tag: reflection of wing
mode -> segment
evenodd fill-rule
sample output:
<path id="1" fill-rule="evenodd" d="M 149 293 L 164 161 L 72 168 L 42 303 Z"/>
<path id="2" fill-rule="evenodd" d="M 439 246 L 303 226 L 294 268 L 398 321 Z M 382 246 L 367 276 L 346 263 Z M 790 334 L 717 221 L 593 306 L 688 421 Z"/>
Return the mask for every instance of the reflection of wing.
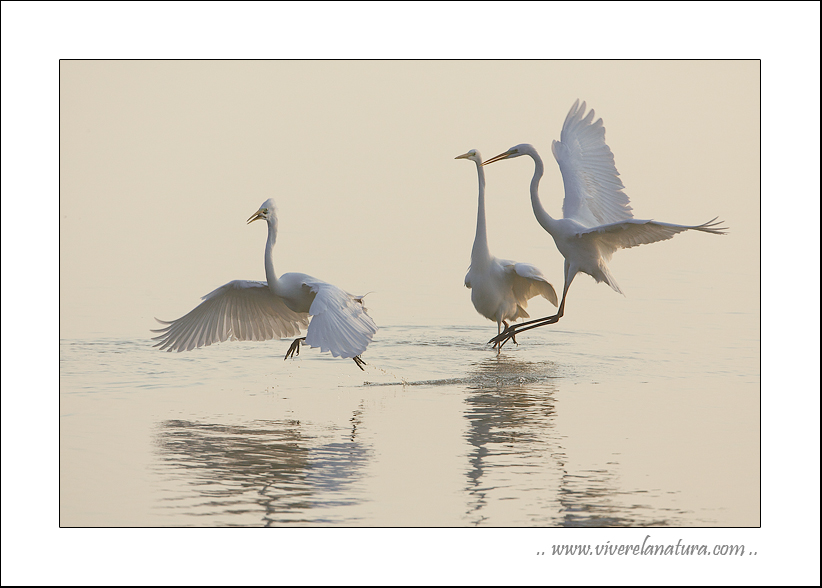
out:
<path id="1" fill-rule="evenodd" d="M 513 292 L 516 302 L 523 308 L 525 308 L 529 299 L 540 294 L 556 307 L 558 302 L 556 293 L 553 287 L 546 279 L 538 268 L 530 264 L 525 263 L 503 262 L 505 272 L 511 276 L 511 280 Z"/>
<path id="2" fill-rule="evenodd" d="M 717 234 L 725 234 L 725 227 L 716 227 L 721 221 L 717 223 L 716 218 L 701 225 L 693 226 L 688 226 L 665 223 L 649 220 L 640 220 L 634 219 L 593 228 L 578 234 L 579 238 L 585 240 L 592 240 L 596 242 L 601 255 L 608 261 L 617 249 L 628 248 L 669 239 L 678 233 L 688 230 L 697 230 Z"/>
<path id="3" fill-rule="evenodd" d="M 563 216 L 574 220 L 587 227 L 608 224 L 633 218 L 627 195 L 622 191 L 624 187 L 615 166 L 613 153 L 605 142 L 605 131 L 602 119 L 592 122 L 595 113 L 593 109 L 583 118 L 586 105 L 584 101 L 580 107 L 577 99 L 566 117 L 561 133 L 561 140 L 552 142 L 552 150 L 561 170 L 565 188 L 565 198 L 563 204 Z"/>
<path id="4" fill-rule="evenodd" d="M 316 295 L 308 312 L 312 317 L 304 343 L 312 347 L 319 347 L 322 352 L 330 351 L 334 357 L 352 358 L 364 352 L 377 330 L 377 326 L 371 317 L 367 315 L 362 303 L 362 297 L 356 297 L 331 284 L 318 280 L 304 282 Z"/>
<path id="5" fill-rule="evenodd" d="M 308 323 L 308 314 L 292 312 L 281 298 L 272 293 L 266 282 L 235 280 L 220 287 L 203 297 L 203 302 L 181 318 L 173 321 L 157 321 L 167 326 L 153 331 L 161 334 L 153 339 L 160 341 L 154 346 L 171 351 L 183 351 L 227 340 L 250 340 L 259 341 L 297 335 Z"/>

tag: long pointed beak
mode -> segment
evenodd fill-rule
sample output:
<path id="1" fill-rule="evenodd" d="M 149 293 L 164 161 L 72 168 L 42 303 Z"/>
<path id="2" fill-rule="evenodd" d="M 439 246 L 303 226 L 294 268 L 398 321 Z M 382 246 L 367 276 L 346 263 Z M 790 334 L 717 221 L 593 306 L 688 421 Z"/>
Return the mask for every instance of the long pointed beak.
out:
<path id="1" fill-rule="evenodd" d="M 455 159 L 457 159 L 466 158 L 466 159 L 470 156 L 470 152 L 455 157 Z"/>
<path id="2" fill-rule="evenodd" d="M 264 218 L 263 217 L 262 211 L 259 210 L 255 213 L 248 219 L 247 224 L 249 224 L 254 221 L 260 219 Z"/>
<path id="3" fill-rule="evenodd" d="M 508 158 L 511 154 L 511 150 L 509 150 L 488 160 L 487 160 L 481 164 L 483 166 L 501 160 Z"/>

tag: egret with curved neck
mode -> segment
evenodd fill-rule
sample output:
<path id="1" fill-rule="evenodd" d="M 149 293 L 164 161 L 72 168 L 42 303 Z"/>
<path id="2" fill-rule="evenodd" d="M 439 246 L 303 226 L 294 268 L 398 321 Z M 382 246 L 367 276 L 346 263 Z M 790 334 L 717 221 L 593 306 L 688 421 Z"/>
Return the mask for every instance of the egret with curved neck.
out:
<path id="1" fill-rule="evenodd" d="M 499 337 L 502 323 L 509 330 L 508 320 L 514 321 L 520 318 L 529 318 L 529 314 L 525 311 L 529 299 L 540 294 L 556 306 L 558 297 L 553 287 L 545 278 L 540 270 L 531 264 L 521 263 L 496 258 L 490 252 L 487 239 L 485 201 L 485 177 L 480 153 L 474 148 L 468 152 L 455 158 L 474 161 L 477 168 L 479 188 L 476 232 L 471 255 L 471 265 L 465 277 L 465 286 L 471 290 L 471 300 L 478 313 L 497 323 Z M 498 352 L 502 345 L 495 343 Z"/>
<path id="2" fill-rule="evenodd" d="M 351 358 L 361 370 L 366 363 L 360 358 L 378 329 L 363 305 L 363 296 L 354 296 L 331 284 L 301 273 L 287 273 L 278 277 L 274 269 L 273 252 L 278 230 L 278 220 L 274 199 L 268 199 L 247 222 L 266 220 L 268 232 L 264 258 L 266 281 L 233 280 L 203 297 L 203 302 L 187 314 L 174 321 L 157 321 L 167 326 L 154 331 L 162 334 L 153 338 L 160 341 L 154 346 L 171 351 L 183 351 L 227 340 L 263 340 L 298 335 L 301 328 L 308 327 L 306 336 L 293 341 L 284 359 L 298 355 L 301 342 L 311 347 L 319 347 L 321 352 L 330 351 L 333 357 Z"/>
<path id="3" fill-rule="evenodd" d="M 486 161 L 482 165 L 526 155 L 533 159 L 536 168 L 529 187 L 533 212 L 539 224 L 552 236 L 559 251 L 564 257 L 564 288 L 557 314 L 512 326 L 490 341 L 500 346 L 519 332 L 557 322 L 564 314 L 567 292 L 576 274 L 582 272 L 591 276 L 598 282 L 604 282 L 617 292 L 624 295 L 608 269 L 607 263 L 616 250 L 669 239 L 679 232 L 694 230 L 715 234 L 725 234 L 726 228 L 717 226 L 716 218 L 700 225 L 687 226 L 633 218 L 632 209 L 615 165 L 613 155 L 604 138 L 605 132 L 602 119 L 593 120 L 595 115 L 593 108 L 585 115 L 586 105 L 577 100 L 567 115 L 562 128 L 560 141 L 552 141 L 552 152 L 559 165 L 565 188 L 562 219 L 553 219 L 541 204 L 538 189 L 544 170 L 543 162 L 535 148 L 529 144 L 520 144 L 497 156 Z"/>

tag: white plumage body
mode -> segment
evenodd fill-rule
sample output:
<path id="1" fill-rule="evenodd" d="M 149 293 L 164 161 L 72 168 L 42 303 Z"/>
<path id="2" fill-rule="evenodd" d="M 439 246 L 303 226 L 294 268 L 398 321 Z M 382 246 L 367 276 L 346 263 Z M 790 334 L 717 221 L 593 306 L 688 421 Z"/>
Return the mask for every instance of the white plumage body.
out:
<path id="1" fill-rule="evenodd" d="M 535 296 L 542 295 L 556 306 L 557 298 L 552 286 L 535 266 L 528 264 L 499 259 L 492 256 L 487 264 L 478 265 L 472 264 L 465 278 L 465 286 L 471 289 L 471 301 L 479 314 L 499 324 L 505 321 L 514 321 L 520 318 L 528 318 L 529 314 L 526 310 L 528 300 Z"/>
<path id="2" fill-rule="evenodd" d="M 457 157 L 474 161 L 477 167 L 479 188 L 477 222 L 475 238 L 471 256 L 471 265 L 465 277 L 465 286 L 471 289 L 471 300 L 478 313 L 497 323 L 499 332 L 501 324 L 508 326 L 506 322 L 530 317 L 526 310 L 528 299 L 541 295 L 556 306 L 557 298 L 554 288 L 545 278 L 540 270 L 531 264 L 514 262 L 497 258 L 491 254 L 488 246 L 485 213 L 485 185 L 484 172 L 481 166 L 481 156 L 477 150 L 472 150 L 467 153 Z"/>

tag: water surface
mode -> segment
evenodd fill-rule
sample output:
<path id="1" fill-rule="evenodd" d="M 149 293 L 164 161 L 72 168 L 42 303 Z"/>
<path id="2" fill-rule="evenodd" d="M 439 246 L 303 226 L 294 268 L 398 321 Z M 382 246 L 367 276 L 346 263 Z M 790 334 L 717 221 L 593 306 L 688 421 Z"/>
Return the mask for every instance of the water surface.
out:
<path id="1" fill-rule="evenodd" d="M 759 522 L 759 401 L 758 340 L 728 328 L 735 318 L 727 314 L 714 337 L 690 343 L 660 336 L 655 329 L 633 324 L 633 333 L 552 331 L 524 337 L 498 355 L 484 344 L 495 331 L 494 326 L 388 326 L 381 328 L 364 357 L 368 363 L 365 373 L 351 363 L 306 348 L 296 360 L 283 361 L 286 341 L 224 343 L 184 354 L 158 352 L 148 339 L 61 340 L 61 524 L 65 526 L 668 526 L 757 526 Z"/>

